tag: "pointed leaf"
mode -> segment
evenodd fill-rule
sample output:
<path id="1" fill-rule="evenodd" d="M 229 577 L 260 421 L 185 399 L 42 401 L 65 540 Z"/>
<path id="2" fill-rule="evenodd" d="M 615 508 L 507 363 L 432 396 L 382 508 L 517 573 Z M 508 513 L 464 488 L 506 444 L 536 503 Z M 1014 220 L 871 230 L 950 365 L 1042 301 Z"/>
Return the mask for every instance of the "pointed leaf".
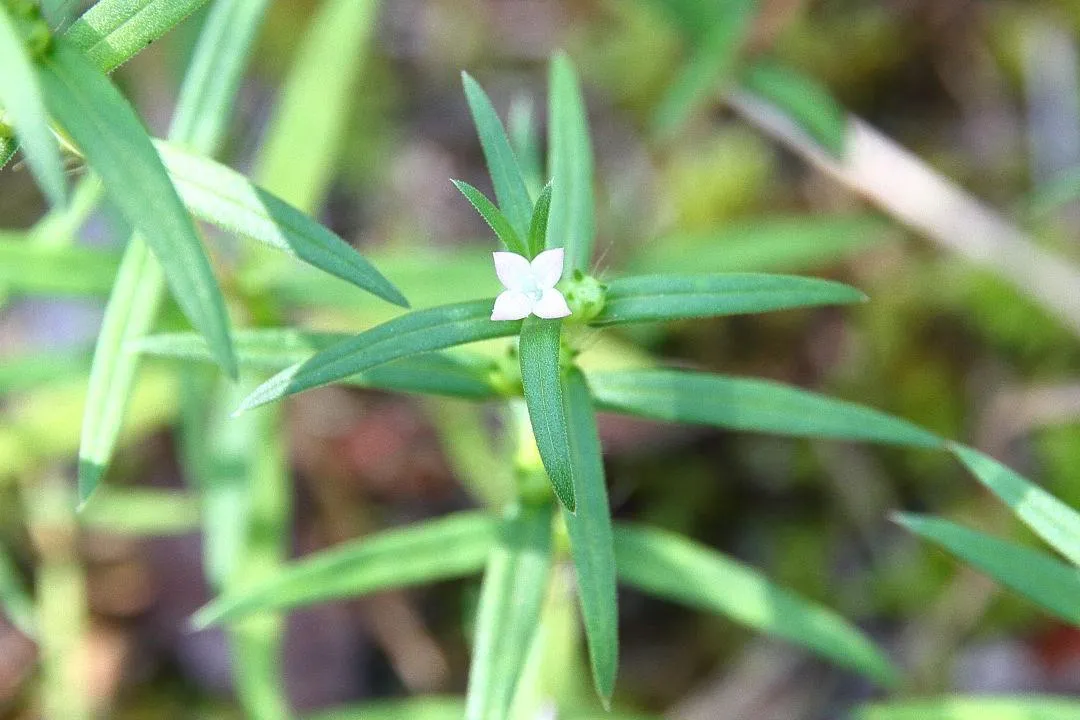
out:
<path id="1" fill-rule="evenodd" d="M 852 720 L 1072 720 L 1080 716 L 1080 702 L 1062 697 L 1026 695 L 1016 697 L 971 697 L 957 696 L 919 700 L 898 701 L 864 706 L 855 712 Z"/>
<path id="2" fill-rule="evenodd" d="M 619 524 L 614 530 L 616 561 L 620 579 L 648 593 L 725 616 L 752 629 L 802 645 L 842 666 L 851 668 L 888 686 L 895 681 L 895 672 L 883 655 L 867 638 L 836 613 L 775 585 L 755 570 L 722 554 L 674 533 L 634 524 Z"/>
<path id="3" fill-rule="evenodd" d="M 701 317 L 768 312 L 793 308 L 862 302 L 867 298 L 859 291 L 840 283 L 794 276 L 755 274 L 727 274 L 723 275 L 654 275 L 619 278 L 608 282 L 604 308 L 590 325 L 609 325 L 636 322 L 652 322 Z"/>
<path id="4" fill-rule="evenodd" d="M 484 90 L 471 76 L 463 72 L 462 77 L 465 94 L 483 150 L 500 210 L 504 213 L 519 238 L 527 237 L 533 207 L 519 165 L 511 147 L 503 125 Z"/>
<path id="5" fill-rule="evenodd" d="M 247 397 L 238 409 L 239 413 L 301 391 L 335 382 L 397 359 L 480 340 L 511 336 L 520 330 L 521 322 L 500 322 L 489 320 L 493 300 L 481 300 L 410 312 L 346 340 L 337 343 L 307 360 L 285 369 L 263 384 Z"/>
<path id="6" fill-rule="evenodd" d="M 757 0 L 730 0 L 716 6 L 719 10 L 718 14 L 707 27 L 696 43 L 685 66 L 675 77 L 655 111 L 653 123 L 657 133 L 670 135 L 679 129 L 706 98 L 713 97 L 734 74 L 741 51 L 753 27 L 753 21 L 757 11 Z"/>
<path id="7" fill-rule="evenodd" d="M 987 456 L 972 449 L 957 444 L 949 443 L 949 448 L 983 484 L 1009 506 L 1017 517 L 1040 537 L 1074 564 L 1080 566 L 1080 514 L 1043 489 Z"/>
<path id="8" fill-rule="evenodd" d="M 569 431 L 561 384 L 560 354 L 561 320 L 544 320 L 530 315 L 521 326 L 519 349 L 523 389 L 530 421 L 542 461 L 556 495 L 565 507 L 573 513 L 575 507 L 573 469 L 571 464 Z"/>
<path id="9" fill-rule="evenodd" d="M 1080 605 L 1075 601 L 1080 595 L 1080 569 L 1065 564 L 1039 551 L 965 528 L 946 520 L 909 514 L 898 514 L 895 520 L 914 533 L 941 546 L 975 568 L 1034 602 L 1058 617 L 1074 625 L 1080 626 Z"/>
<path id="10" fill-rule="evenodd" d="M 469 681 L 465 716 L 466 720 L 502 720 L 507 717 L 539 619 L 551 567 L 552 506 L 544 505 L 536 507 L 519 507 L 512 510 L 499 529 L 498 539 L 490 554 L 484 576 L 477 615 L 476 633 L 469 673 Z"/>
<path id="11" fill-rule="evenodd" d="M 511 146 L 517 159 L 531 197 L 540 191 L 543 180 L 543 162 L 539 136 L 532 97 L 526 94 L 518 94 L 512 100 L 508 115 L 507 130 Z"/>
<path id="12" fill-rule="evenodd" d="M 571 544 L 571 553 L 576 571 L 578 590 L 595 688 L 606 707 L 610 706 L 618 668 L 618 610 L 616 590 L 616 560 L 614 552 L 612 526 L 599 439 L 588 386 L 576 368 L 567 374 L 564 388 L 578 511 L 574 514 L 563 512 Z"/>
<path id="13" fill-rule="evenodd" d="M 527 256 L 531 258 L 539 254 L 545 249 L 552 191 L 552 185 L 550 181 L 541 191 L 535 206 L 529 232 Z"/>
<path id="14" fill-rule="evenodd" d="M 462 181 L 452 180 L 453 184 L 469 201 L 495 233 L 508 251 L 530 257 L 528 248 L 518 235 L 504 214 L 478 189 Z"/>
<path id="15" fill-rule="evenodd" d="M 489 364 L 481 358 L 456 357 L 436 352 L 402 358 L 343 379 L 344 383 L 353 386 L 425 394 L 434 394 L 475 399 L 490 399 L 498 396 L 497 390 L 488 380 Z M 289 328 L 261 328 L 237 331 L 234 335 L 238 361 L 242 370 L 276 372 L 309 359 L 318 352 L 355 336 L 335 333 L 305 333 Z M 154 334 L 140 339 L 129 346 L 130 350 L 153 356 L 195 362 L 212 362 L 205 339 L 195 333 Z"/>
<path id="16" fill-rule="evenodd" d="M 219 598 L 200 610 L 191 620 L 195 627 L 202 628 L 261 610 L 288 608 L 470 575 L 481 571 L 495 542 L 497 527 L 496 519 L 483 512 L 462 512 L 447 517 L 384 532 L 345 543 L 288 564 L 275 576 L 239 592 Z"/>
<path id="17" fill-rule="evenodd" d="M 842 156 L 846 145 L 848 126 L 847 113 L 820 83 L 790 68 L 766 61 L 759 61 L 749 67 L 742 80 L 743 87 L 773 103 L 793 120 L 813 139 L 834 156 Z"/>
<path id="18" fill-rule="evenodd" d="M 667 421 L 709 425 L 729 429 L 799 436 L 868 441 L 931 448 L 940 447 L 943 441 L 931 433 L 905 421 L 872 409 L 769 381 L 673 370 L 641 370 L 590 373 L 588 377 L 595 401 L 600 409 Z"/>
<path id="19" fill-rule="evenodd" d="M 0 236 L 0 284 L 14 295 L 80 296 L 108 294 L 118 271 L 120 256 L 114 252 L 98 250 L 81 246 L 58 246 Z"/>
<path id="20" fill-rule="evenodd" d="M 197 329 L 207 337 L 219 363 L 228 374 L 236 376 L 236 369 L 229 336 L 229 324 L 224 302 L 192 220 L 183 207 L 139 119 L 131 107 L 106 77 L 93 68 L 77 50 L 58 38 L 54 50 L 40 66 L 40 77 L 50 111 L 85 153 L 91 166 L 99 174 L 112 201 L 125 217 L 153 248 L 178 303 Z"/>
<path id="21" fill-rule="evenodd" d="M 407 307 L 408 303 L 400 292 L 351 246 L 331 231 L 300 211 L 248 181 L 243 175 L 212 160 L 187 152 L 175 145 L 157 140 L 156 147 L 183 201 L 195 216 L 231 232 L 257 240 L 326 272 L 356 285 L 396 305 Z"/>
<path id="22" fill-rule="evenodd" d="M 32 174 L 52 204 L 56 206 L 64 204 L 67 190 L 59 146 L 49 127 L 44 101 L 33 66 L 33 62 L 26 48 L 16 19 L 6 5 L 0 3 L 0 69 L 0 102 L 15 130 Z M 39 17 L 35 19 L 43 31 L 47 31 L 44 21 Z"/>
<path id="23" fill-rule="evenodd" d="M 548 169 L 552 179 L 552 197 L 546 237 L 545 248 L 566 247 L 565 271 L 588 271 L 595 235 L 594 201 L 593 188 L 594 161 L 585 105 L 576 71 L 570 59 L 564 54 L 558 54 L 552 60 L 549 73 L 549 162 Z"/>
<path id="24" fill-rule="evenodd" d="M 67 29 L 65 37 L 103 72 L 110 72 L 162 36 L 190 14 L 207 2 L 207 0 L 99 0 Z"/>

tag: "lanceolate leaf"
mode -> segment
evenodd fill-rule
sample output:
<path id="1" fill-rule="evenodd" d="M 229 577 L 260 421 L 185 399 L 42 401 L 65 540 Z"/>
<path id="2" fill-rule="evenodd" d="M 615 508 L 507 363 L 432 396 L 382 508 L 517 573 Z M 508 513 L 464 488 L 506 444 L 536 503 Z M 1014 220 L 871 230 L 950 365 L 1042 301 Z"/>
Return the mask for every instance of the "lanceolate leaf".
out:
<path id="1" fill-rule="evenodd" d="M 34 71 L 33 62 L 26 50 L 17 22 L 5 4 L 0 3 L 0 69 L 0 105 L 6 112 L 9 120 L 14 126 L 31 171 L 40 186 L 53 205 L 61 205 L 65 202 L 66 186 L 59 147 L 50 129 L 41 90 Z M 44 21 L 38 18 L 37 22 L 45 29 Z"/>
<path id="2" fill-rule="evenodd" d="M 350 245 L 326 228 L 295 208 L 253 184 L 241 174 L 212 160 L 190 153 L 171 143 L 157 141 L 156 146 L 182 199 L 194 215 L 231 232 L 255 239 L 337 277 L 350 282 L 394 304 L 407 307 L 408 303 L 402 294 Z"/>
<path id="3" fill-rule="evenodd" d="M 539 453 L 556 495 L 565 507 L 572 513 L 575 509 L 574 484 L 568 421 L 563 400 L 560 361 L 561 321 L 545 319 L 529 316 L 521 326 L 519 350 L 523 390 L 530 420 Z"/>
<path id="4" fill-rule="evenodd" d="M 401 529 L 389 530 L 370 537 L 361 538 L 309 556 L 287 565 L 275 576 L 235 594 L 219 598 L 199 611 L 192 620 L 194 625 L 201 628 L 261 610 L 282 609 L 360 595 L 381 590 L 404 587 L 474 574 L 481 571 L 495 542 L 498 524 L 495 518 L 483 512 L 465 512 Z"/>
<path id="5" fill-rule="evenodd" d="M 658 529 L 620 523 L 615 529 L 615 555 L 620 579 L 646 592 L 694 607 L 726 616 L 750 628 L 800 644 L 840 665 L 850 668 L 888 685 L 896 679 L 889 663 L 868 639 L 837 614 L 775 585 L 751 568 L 679 535 Z"/>
<path id="6" fill-rule="evenodd" d="M 236 376 L 236 368 L 229 335 L 229 324 L 223 299 L 193 223 L 176 193 L 138 117 L 112 84 L 85 60 L 79 52 L 58 39 L 54 49 L 39 67 L 47 104 L 52 114 L 74 139 L 86 155 L 91 166 L 99 174 L 112 201 L 153 249 L 178 303 L 197 329 L 207 337 L 219 363 L 228 374 Z"/>
<path id="7" fill-rule="evenodd" d="M 1065 564 L 1041 552 L 968 529 L 945 520 L 908 514 L 897 515 L 897 522 L 916 534 L 941 546 L 967 563 L 1036 603 L 1071 624 L 1080 626 L 1080 605 L 1076 600 L 1080 595 L 1080 569 Z"/>
<path id="8" fill-rule="evenodd" d="M 105 295 L 109 293 L 117 273 L 120 257 L 114 252 L 91 249 L 83 246 L 49 245 L 22 239 L 0 237 L 0 284 L 14 295 L 61 295 L 68 296 Z"/>
<path id="9" fill-rule="evenodd" d="M 983 484 L 1009 506 L 1017 517 L 1049 544 L 1075 565 L 1080 566 L 1080 514 L 1041 488 L 989 457 L 970 448 L 950 443 L 949 448 Z"/>
<path id="10" fill-rule="evenodd" d="M 533 258 L 545 249 L 551 199 L 552 195 L 552 186 L 550 182 L 541 190 L 535 206 L 529 232 L 527 257 Z"/>
<path id="11" fill-rule="evenodd" d="M 674 79 L 656 111 L 653 121 L 657 131 L 664 134 L 669 134 L 678 129 L 701 103 L 715 93 L 722 83 L 733 75 L 744 41 L 752 29 L 752 22 L 757 9 L 757 0 L 729 0 L 715 7 L 723 9 L 699 38 L 685 66 Z"/>
<path id="12" fill-rule="evenodd" d="M 576 368 L 567 374 L 564 388 L 577 502 L 576 514 L 563 513 L 569 535 L 594 682 L 598 693 L 605 704 L 609 705 L 614 689 L 618 664 L 618 609 L 616 591 L 616 561 L 613 544 L 612 527 L 599 439 L 588 386 Z"/>
<path id="13" fill-rule="evenodd" d="M 852 720 L 1072 720 L 1080 716 L 1080 702 L 1062 697 L 1024 695 L 1015 697 L 972 697 L 956 696 L 894 702 L 866 706 L 856 711 Z"/>
<path id="14" fill-rule="evenodd" d="M 845 147 L 848 123 L 846 112 L 820 84 L 790 68 L 760 60 L 749 68 L 743 79 L 743 87 L 770 101 L 787 114 L 810 136 L 836 157 L 842 155 Z"/>
<path id="15" fill-rule="evenodd" d="M 552 506 L 516 507 L 502 524 L 495 547 L 491 551 L 484 577 L 478 610 L 475 640 L 469 672 L 469 684 L 465 720 L 502 720 L 507 717 L 538 622 L 548 580 L 551 562 Z"/>
<path id="16" fill-rule="evenodd" d="M 206 0 L 99 0 L 82 16 L 71 25 L 66 34 L 66 38 L 103 72 L 110 72 L 128 60 L 208 1 Z"/>
<path id="17" fill-rule="evenodd" d="M 577 270 L 587 273 L 595 235 L 593 184 L 594 163 L 585 107 L 577 74 L 569 58 L 564 54 L 558 54 L 552 61 L 549 73 L 549 173 L 552 179 L 552 194 L 545 248 L 562 247 L 566 249 L 565 273 Z"/>
<path id="18" fill-rule="evenodd" d="M 775 382 L 675 370 L 639 370 L 631 371 L 589 373 L 589 385 L 598 408 L 665 421 L 710 425 L 728 429 L 812 437 L 879 442 L 930 448 L 940 447 L 943 441 L 931 433 L 905 421 L 869 408 L 819 395 Z"/>
<path id="19" fill-rule="evenodd" d="M 727 274 L 723 275 L 656 275 L 619 278 L 609 282 L 604 308 L 590 324 L 607 325 L 636 322 L 650 322 L 710 316 L 758 313 L 794 308 L 860 302 L 866 299 L 861 292 L 843 284 L 803 277 L 759 274 Z"/>
<path id="20" fill-rule="evenodd" d="M 487 379 L 490 365 L 481 358 L 456 357 L 437 353 L 425 353 L 396 360 L 343 379 L 344 383 L 360 387 L 478 399 L 489 399 L 497 396 L 497 391 Z M 354 336 L 332 333 L 306 333 L 289 328 L 276 328 L 241 330 L 234 334 L 238 361 L 242 370 L 276 372 L 295 364 L 304 362 L 317 353 Z M 154 356 L 194 362 L 212 362 L 204 338 L 193 333 L 148 335 L 134 343 L 127 349 Z"/>
<path id="21" fill-rule="evenodd" d="M 525 182 L 502 123 L 488 97 L 479 84 L 466 73 L 462 73 L 464 90 L 483 150 L 500 209 L 507 218 L 519 238 L 527 237 L 533 207 Z"/>
<path id="22" fill-rule="evenodd" d="M 529 250 L 504 214 L 479 190 L 463 181 L 453 180 L 454 185 L 469 201 L 495 233 L 508 251 L 531 257 Z"/>
<path id="23" fill-rule="evenodd" d="M 248 410 L 289 395 L 344 379 L 391 361 L 419 353 L 444 349 L 461 344 L 517 334 L 521 327 L 521 322 L 493 321 L 489 318 L 494 300 L 482 300 L 410 312 L 330 347 L 304 362 L 285 369 L 262 385 L 244 400 L 237 412 Z"/>

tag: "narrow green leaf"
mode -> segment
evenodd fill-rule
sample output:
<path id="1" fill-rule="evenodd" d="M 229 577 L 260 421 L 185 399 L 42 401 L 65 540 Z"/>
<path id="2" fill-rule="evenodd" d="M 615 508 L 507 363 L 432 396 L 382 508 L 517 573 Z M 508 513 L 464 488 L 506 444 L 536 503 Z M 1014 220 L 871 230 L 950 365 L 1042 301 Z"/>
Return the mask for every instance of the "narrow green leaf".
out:
<path id="1" fill-rule="evenodd" d="M 79 516 L 81 525 L 95 530 L 122 535 L 139 536 L 157 536 L 189 533 L 198 529 L 200 524 L 199 501 L 194 495 L 177 491 L 142 488 L 103 489 Z"/>
<path id="2" fill-rule="evenodd" d="M 1041 488 L 989 457 L 970 448 L 949 442 L 948 447 L 967 467 L 981 483 L 1008 505 L 1019 519 L 1040 537 L 1074 564 L 1080 566 L 1080 514 Z"/>
<path id="3" fill-rule="evenodd" d="M 655 595 L 725 616 L 752 629 L 802 645 L 842 666 L 852 669 L 889 686 L 896 680 L 894 670 L 873 643 L 836 613 L 775 585 L 752 568 L 681 536 L 655 528 L 621 523 L 614 530 L 615 553 L 619 577 L 628 584 Z"/>
<path id="4" fill-rule="evenodd" d="M 270 124 L 255 175 L 261 185 L 293 206 L 310 212 L 322 204 L 336 168 L 350 113 L 365 66 L 376 22 L 379 5 L 378 0 L 324 0 L 303 37 Z"/>
<path id="5" fill-rule="evenodd" d="M 286 368 L 251 393 L 238 408 L 239 413 L 299 392 L 335 382 L 366 371 L 388 362 L 419 353 L 428 352 L 480 340 L 511 336 L 520 330 L 521 322 L 491 321 L 490 316 L 493 300 L 481 300 L 410 312 L 327 348 L 304 362 Z"/>
<path id="6" fill-rule="evenodd" d="M 65 36 L 75 47 L 83 52 L 91 62 L 103 72 L 107 73 L 124 63 L 207 2 L 207 0 L 100 0 L 70 26 Z"/>
<path id="7" fill-rule="evenodd" d="M 524 395 L 533 432 L 542 461 L 557 497 L 571 513 L 575 510 L 573 467 L 571 463 L 569 430 L 561 387 L 560 353 L 561 321 L 528 316 L 521 326 L 519 352 Z"/>
<path id="8" fill-rule="evenodd" d="M 224 302 L 192 220 L 183 207 L 137 115 L 108 79 L 87 63 L 84 56 L 58 38 L 54 50 L 39 67 L 47 104 L 52 114 L 84 151 L 92 167 L 101 177 L 111 200 L 151 246 L 163 269 L 177 302 L 196 328 L 207 337 L 222 368 L 233 377 L 237 374 L 229 334 L 229 324 Z"/>
<path id="9" fill-rule="evenodd" d="M 1080 702 L 1064 697 L 1025 695 L 1016 697 L 970 697 L 958 696 L 919 700 L 893 702 L 864 706 L 855 712 L 854 720 L 1073 720 L 1080 716 Z"/>
<path id="10" fill-rule="evenodd" d="M 553 186 L 545 248 L 565 247 L 566 251 L 565 274 L 575 270 L 588 271 L 595 235 L 594 198 L 594 161 L 585 105 L 576 71 L 567 55 L 560 53 L 553 58 L 549 72 L 549 150 L 548 169 Z"/>
<path id="11" fill-rule="evenodd" d="M 16 153 L 18 149 L 17 143 L 13 137 L 7 134 L 8 127 L 0 122 L 0 169 L 3 169 Z"/>
<path id="12" fill-rule="evenodd" d="M 543 171 L 543 161 L 533 101 L 528 94 L 517 94 L 512 100 L 508 114 L 507 130 L 511 146 L 519 163 L 530 197 L 535 196 L 541 190 Z"/>
<path id="13" fill-rule="evenodd" d="M 33 638 L 36 634 L 35 610 L 33 600 L 25 588 L 23 579 L 20 574 L 14 561 L 4 547 L 0 544 L 0 611 L 11 624 L 26 636 Z"/>
<path id="14" fill-rule="evenodd" d="M 527 237 L 533 206 L 519 166 L 502 123 L 484 90 L 470 75 L 462 72 L 464 90 L 482 147 L 499 206 L 520 238 Z"/>
<path id="15" fill-rule="evenodd" d="M 56 381 L 84 375 L 90 367 L 91 354 L 85 348 L 61 351 L 53 350 L 5 359 L 0 363 L 0 396 L 11 393 L 24 392 Z"/>
<path id="16" fill-rule="evenodd" d="M 65 203 L 67 191 L 59 147 L 49 127 L 43 96 L 34 71 L 33 62 L 25 47 L 17 21 L 6 5 L 0 2 L 0 69 L 0 102 L 15 130 L 32 174 L 52 204 L 56 207 Z M 44 31 L 48 30 L 39 16 L 36 21 Z"/>
<path id="17" fill-rule="evenodd" d="M 275 576 L 235 594 L 221 597 L 201 609 L 191 620 L 195 627 L 202 628 L 261 610 L 281 609 L 470 575 L 481 571 L 495 542 L 498 522 L 490 515 L 480 512 L 462 512 L 443 518 L 388 531 L 342 544 L 328 550 L 313 554 L 287 565 Z"/>
<path id="18" fill-rule="evenodd" d="M 744 87 L 774 104 L 791 118 L 813 139 L 834 156 L 842 156 L 846 145 L 848 124 L 847 113 L 821 84 L 793 69 L 766 61 L 758 61 L 747 69 L 742 81 Z"/>
<path id="19" fill-rule="evenodd" d="M 543 505 L 536 507 L 515 507 L 502 523 L 495 546 L 491 552 L 483 580 L 477 616 L 476 633 L 469 673 L 469 681 L 465 720 L 503 720 L 507 717 L 539 619 L 551 565 L 552 506 Z"/>
<path id="20" fill-rule="evenodd" d="M 117 253 L 78 246 L 57 246 L 0 236 L 0 282 L 12 295 L 80 296 L 108 294 L 117 275 L 120 257 Z"/>
<path id="21" fill-rule="evenodd" d="M 528 248 L 518 235 L 506 217 L 480 190 L 465 182 L 452 179 L 453 184 L 469 201 L 495 233 L 508 251 L 531 257 Z"/>
<path id="22" fill-rule="evenodd" d="M 728 429 L 788 435 L 877 442 L 938 449 L 943 441 L 935 435 L 912 424 L 872 409 L 769 381 L 675 370 L 641 370 L 589 373 L 589 383 L 598 408 L 665 421 L 709 425 Z"/>
<path id="23" fill-rule="evenodd" d="M 530 226 L 528 241 L 528 248 L 527 257 L 533 258 L 545 249 L 552 191 L 552 185 L 550 181 L 542 190 L 536 202 Z"/>
<path id="24" fill-rule="evenodd" d="M 250 182 L 245 176 L 215 161 L 187 152 L 175 145 L 157 140 L 156 147 L 183 201 L 196 217 L 234 233 L 254 239 L 366 290 L 396 305 L 407 307 L 408 303 L 402 294 L 347 242 L 305 214 Z"/>
<path id="25" fill-rule="evenodd" d="M 815 215 L 788 217 L 771 217 L 728 225 L 711 231 L 668 235 L 642 245 L 631 260 L 630 268 L 634 271 L 665 274 L 713 272 L 803 272 L 836 262 L 887 237 L 889 226 L 877 217 L 865 214 Z"/>
<path id="26" fill-rule="evenodd" d="M 497 391 L 487 378 L 491 365 L 482 359 L 436 353 L 427 353 L 403 358 L 342 379 L 348 385 L 377 389 L 478 399 L 497 398 Z M 355 336 L 335 333 L 306 333 L 290 328 L 261 328 L 237 331 L 234 335 L 238 361 L 242 370 L 266 372 L 276 372 L 309 359 L 318 352 Z M 153 334 L 136 340 L 128 349 L 151 356 L 203 363 L 212 362 L 205 339 L 194 333 Z M 4 385 L 0 373 L 0 389 Z"/>
<path id="27" fill-rule="evenodd" d="M 600 445 L 589 389 L 580 373 L 576 369 L 569 372 L 565 381 L 565 399 L 577 501 L 577 513 L 564 512 L 564 517 L 569 534 L 594 683 L 604 705 L 609 709 L 618 669 L 618 611 L 616 587 L 616 559 L 614 551 L 612 525 Z"/>
<path id="28" fill-rule="evenodd" d="M 677 74 L 655 111 L 653 121 L 654 129 L 662 135 L 669 136 L 679 129 L 707 98 L 715 96 L 718 89 L 733 77 L 745 41 L 750 33 L 757 10 L 757 0 L 730 0 L 717 6 L 718 13 L 697 41 L 684 68 Z"/>
<path id="29" fill-rule="evenodd" d="M 756 274 L 725 274 L 721 275 L 654 275 L 619 278 L 608 282 L 604 308 L 590 324 L 600 326 L 636 322 L 652 322 L 699 317 L 757 313 L 795 308 L 861 302 L 867 297 L 854 288 L 835 282 L 795 276 Z"/>
<path id="30" fill-rule="evenodd" d="M 462 720 L 465 714 L 465 702 L 459 697 L 419 697 L 415 698 L 374 701 L 355 706 L 335 709 L 305 716 L 305 720 L 400 720 L 404 718 L 411 720 Z"/>
<path id="31" fill-rule="evenodd" d="M 897 514 L 896 521 L 914 533 L 941 546 L 975 568 L 1031 600 L 1058 617 L 1074 625 L 1080 626 L 1080 605 L 1075 601 L 1080 595 L 1080 569 L 1064 564 L 1039 551 L 968 529 L 946 520 L 909 514 Z"/>

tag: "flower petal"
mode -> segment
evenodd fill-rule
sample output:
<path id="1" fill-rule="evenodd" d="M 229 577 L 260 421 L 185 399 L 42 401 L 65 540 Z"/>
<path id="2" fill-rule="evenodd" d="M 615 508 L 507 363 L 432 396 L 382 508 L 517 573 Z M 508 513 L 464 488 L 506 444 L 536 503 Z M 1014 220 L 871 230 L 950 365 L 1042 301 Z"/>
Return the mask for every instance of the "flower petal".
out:
<path id="1" fill-rule="evenodd" d="M 541 299 L 532 306 L 532 313 L 539 317 L 547 319 L 561 318 L 571 315 L 571 311 L 567 304 L 565 299 L 561 292 L 553 288 L 544 289 Z"/>
<path id="2" fill-rule="evenodd" d="M 515 253 L 502 251 L 495 251 L 493 255 L 497 275 L 500 281 L 507 290 L 524 291 L 535 289 L 532 271 L 528 260 L 524 257 Z"/>
<path id="3" fill-rule="evenodd" d="M 538 287 L 542 289 L 553 288 L 563 274 L 564 248 L 554 248 L 540 253 L 532 260 L 531 267 L 532 274 Z"/>
<path id="4" fill-rule="evenodd" d="M 497 296 L 491 316 L 491 320 L 519 320 L 528 316 L 534 305 L 533 301 L 523 293 L 515 290 L 507 290 Z"/>

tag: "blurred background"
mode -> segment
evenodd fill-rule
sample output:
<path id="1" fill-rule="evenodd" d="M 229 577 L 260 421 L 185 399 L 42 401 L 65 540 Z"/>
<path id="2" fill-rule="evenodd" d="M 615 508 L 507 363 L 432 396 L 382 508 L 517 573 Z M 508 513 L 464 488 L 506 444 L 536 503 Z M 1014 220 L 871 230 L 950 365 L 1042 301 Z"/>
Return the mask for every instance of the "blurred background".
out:
<path id="1" fill-rule="evenodd" d="M 1053 263 L 1079 262 L 1080 5 L 1060 0 L 762 0 L 741 48 L 743 63 L 766 60 L 795 69 L 876 131 L 838 160 L 770 127 L 767 111 L 721 89 L 707 93 L 672 130 L 658 132 L 655 115 L 709 24 L 709 4 L 684 0 L 396 0 L 378 4 L 377 26 L 355 67 L 326 67 L 327 75 L 356 73 L 324 185 L 307 197 L 320 220 L 354 243 L 420 306 L 495 294 L 491 233 L 449 181 L 457 177 L 490 191 L 459 77 L 465 69 L 484 85 L 503 117 L 544 119 L 548 56 L 565 48 L 582 73 L 596 155 L 597 237 L 594 273 L 711 270 L 791 272 L 843 280 L 871 296 L 866 305 L 649 326 L 597 342 L 596 351 L 618 356 L 636 346 L 679 366 L 776 379 L 882 409 L 986 451 L 1080 507 L 1080 336 L 1052 308 L 991 264 L 974 262 L 989 212 L 998 231 L 1051 252 Z M 614 515 L 679 531 L 743 560 L 865 628 L 903 669 L 902 694 L 1033 692 L 1080 694 L 1080 631 L 1059 623 L 889 523 L 894 510 L 930 511 L 1000 535 L 1023 536 L 1013 519 L 947 455 L 914 450 L 755 436 L 600 416 Z M 123 446 L 107 479 L 110 487 L 172 490 L 170 505 L 140 506 L 137 493 L 85 519 L 70 513 L 70 488 L 90 354 L 127 229 L 104 203 L 90 214 L 74 241 L 96 251 L 71 272 L 87 279 L 78 290 L 0 291 L 0 544 L 11 558 L 0 585 L 29 585 L 85 645 L 67 689 L 86 696 L 100 718 L 242 718 L 233 696 L 225 636 L 220 630 L 190 632 L 186 618 L 211 597 L 202 563 L 198 510 L 181 467 L 176 382 L 151 383 L 130 410 Z M 477 504 L 462 477 L 453 428 L 475 411 L 452 402 L 330 387 L 302 395 L 287 404 L 292 556 Z M 620 593 L 622 661 L 616 698 L 620 707 L 678 718 L 832 718 L 881 693 L 863 679 L 718 619 L 625 590 Z M 468 636 L 478 579 L 306 608 L 289 616 L 283 659 L 289 695 L 298 713 L 385 696 L 462 693 L 467 675 Z M 312 0 L 271 2 L 238 102 L 222 161 L 247 173 L 256 167 L 277 101 L 319 3 Z M 268 292 L 290 320 L 310 329 L 354 329 L 386 317 L 387 307 L 365 296 L 317 295 L 290 266 L 259 277 L 234 271 L 230 241 L 211 235 L 230 293 Z M 113 75 L 156 136 L 164 136 L 204 9 Z M 53 677 L 40 669 L 65 645 L 39 646 L 0 616 L 0 717 L 35 718 Z M 8 239 L 25 236 L 47 209 L 28 172 L 17 163 L 0 172 L 0 226 Z M 916 200 L 946 178 L 971 193 L 949 218 L 927 217 Z M 889 162 L 896 145 L 920 159 L 915 186 Z M 3 384 L 4 371 L 40 367 L 41 381 Z M 876 159 L 858 171 L 844 165 L 856 150 Z M 1075 284 L 1057 299 L 1066 307 L 1080 296 Z M 150 362 L 143 373 L 168 374 Z"/>

